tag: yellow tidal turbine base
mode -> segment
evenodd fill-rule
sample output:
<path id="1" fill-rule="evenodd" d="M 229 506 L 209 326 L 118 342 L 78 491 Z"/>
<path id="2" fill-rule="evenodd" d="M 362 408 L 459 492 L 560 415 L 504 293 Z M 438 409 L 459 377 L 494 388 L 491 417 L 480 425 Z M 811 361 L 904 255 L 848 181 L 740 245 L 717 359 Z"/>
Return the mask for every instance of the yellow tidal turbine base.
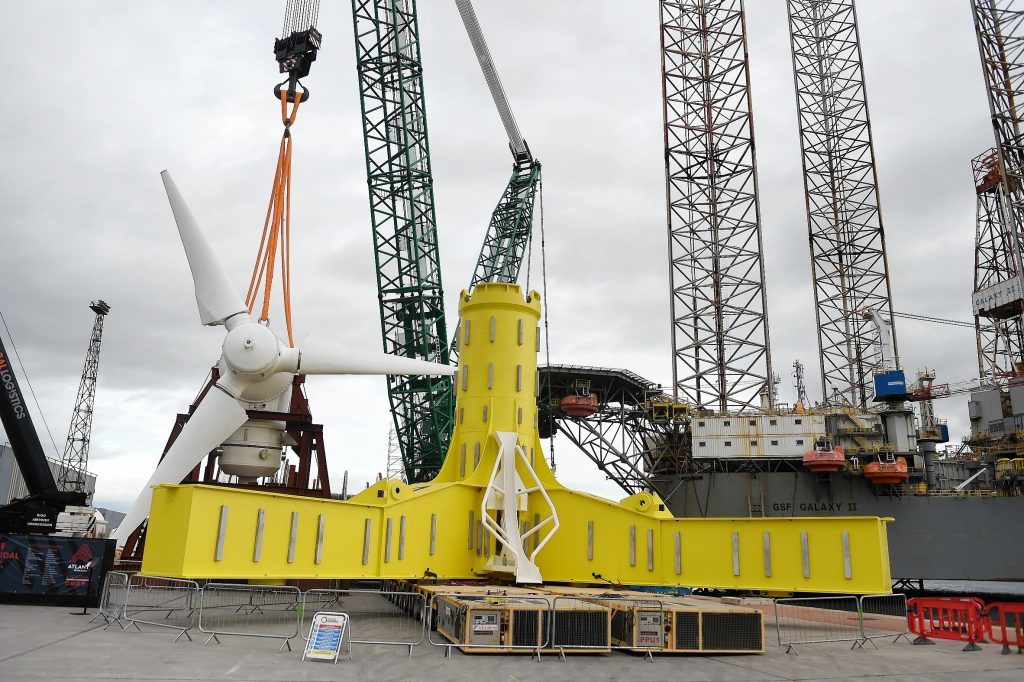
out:
<path id="1" fill-rule="evenodd" d="M 439 475 L 432 482 L 408 485 L 398 480 L 382 480 L 345 502 L 199 485 L 164 485 L 155 487 L 143 566 L 144 573 L 169 577 L 268 580 L 307 578 L 419 578 L 430 574 L 442 579 L 515 578 L 508 545 L 519 543 L 545 581 L 695 587 L 782 592 L 889 593 L 891 585 L 885 519 L 868 517 L 674 519 L 658 496 L 644 492 L 615 502 L 562 487 L 547 465 L 537 433 L 536 399 L 540 301 L 536 291 L 524 297 L 517 284 L 487 283 L 461 295 L 456 424 L 449 452 Z M 494 484 L 508 464 L 515 462 L 514 521 L 503 490 Z M 503 543 L 489 527 L 513 528 L 519 538 Z M 514 435 L 517 456 L 507 456 Z"/>

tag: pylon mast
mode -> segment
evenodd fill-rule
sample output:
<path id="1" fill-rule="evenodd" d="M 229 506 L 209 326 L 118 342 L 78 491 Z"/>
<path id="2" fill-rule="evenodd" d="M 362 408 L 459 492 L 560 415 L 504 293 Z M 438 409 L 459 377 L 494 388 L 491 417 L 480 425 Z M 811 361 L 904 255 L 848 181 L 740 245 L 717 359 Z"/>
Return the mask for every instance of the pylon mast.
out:
<path id="1" fill-rule="evenodd" d="M 789 25 L 798 110 L 823 397 L 826 402 L 865 407 L 873 393 L 872 374 L 880 365 L 880 342 L 877 327 L 857 311 L 874 309 L 891 321 L 892 307 L 883 222 L 879 204 L 878 183 L 854 0 L 787 0 Z M 899 358 L 893 329 L 893 341 L 897 367 Z"/>
<path id="2" fill-rule="evenodd" d="M 91 302 L 90 309 L 96 314 L 90 337 L 88 349 L 74 408 L 65 449 L 62 457 L 57 486 L 63 491 L 80 493 L 86 491 L 89 446 L 90 442 L 103 327 L 105 318 L 111 307 L 101 300 Z"/>
<path id="3" fill-rule="evenodd" d="M 1024 83 L 1024 7 L 1015 0 L 972 0 L 974 20 L 992 119 L 996 148 L 974 159 L 973 165 L 978 201 L 975 275 L 972 301 L 976 327 L 980 376 L 984 384 L 1024 372 L 1024 280 L 1022 276 L 1022 242 L 1021 227 L 1024 221 L 1024 140 L 1021 131 L 1021 110 L 1019 101 Z"/>
<path id="4" fill-rule="evenodd" d="M 773 389 L 758 194 L 743 1 L 732 0 L 710 3 L 705 0 L 661 1 L 661 34 L 672 328 L 674 396 L 700 407 L 722 411 L 758 408 Z"/>

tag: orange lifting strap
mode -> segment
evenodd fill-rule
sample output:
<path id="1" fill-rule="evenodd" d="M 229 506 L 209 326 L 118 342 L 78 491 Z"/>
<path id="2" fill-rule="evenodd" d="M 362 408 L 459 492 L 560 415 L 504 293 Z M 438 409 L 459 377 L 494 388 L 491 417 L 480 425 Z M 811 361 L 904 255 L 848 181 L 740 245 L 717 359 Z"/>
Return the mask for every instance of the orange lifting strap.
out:
<path id="1" fill-rule="evenodd" d="M 284 130 L 279 150 L 279 155 L 260 245 L 246 299 L 249 312 L 253 313 L 260 289 L 263 293 L 262 307 L 259 318 L 263 323 L 268 321 L 272 285 L 279 246 L 284 313 L 289 345 L 294 347 L 290 300 L 290 176 L 292 156 L 292 140 L 290 128 L 295 121 L 299 104 L 308 97 L 308 91 L 300 93 L 287 93 L 279 86 L 276 93 L 281 101 L 281 114 Z M 293 104 L 289 113 L 288 106 L 290 100 Z"/>

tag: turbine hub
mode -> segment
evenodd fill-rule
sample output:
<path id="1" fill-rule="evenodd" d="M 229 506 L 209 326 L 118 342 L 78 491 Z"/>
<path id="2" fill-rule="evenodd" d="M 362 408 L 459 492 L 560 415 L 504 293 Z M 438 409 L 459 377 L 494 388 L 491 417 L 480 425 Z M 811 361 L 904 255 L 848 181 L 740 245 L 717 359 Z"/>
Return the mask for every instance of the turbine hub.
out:
<path id="1" fill-rule="evenodd" d="M 280 354 L 280 342 L 269 328 L 251 321 L 236 327 L 227 334 L 223 343 L 223 356 L 228 367 L 237 374 L 254 378 L 265 378 L 275 372 Z"/>

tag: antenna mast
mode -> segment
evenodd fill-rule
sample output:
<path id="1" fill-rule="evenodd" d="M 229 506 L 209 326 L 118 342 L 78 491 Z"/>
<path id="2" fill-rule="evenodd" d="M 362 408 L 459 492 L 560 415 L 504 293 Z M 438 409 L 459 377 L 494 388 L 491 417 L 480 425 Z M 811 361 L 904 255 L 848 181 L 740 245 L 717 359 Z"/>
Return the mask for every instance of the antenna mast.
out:
<path id="1" fill-rule="evenodd" d="M 798 359 L 793 362 L 794 373 L 793 374 L 798 402 L 805 407 L 809 407 L 809 401 L 806 390 L 805 377 L 805 369 L 803 363 Z"/>

